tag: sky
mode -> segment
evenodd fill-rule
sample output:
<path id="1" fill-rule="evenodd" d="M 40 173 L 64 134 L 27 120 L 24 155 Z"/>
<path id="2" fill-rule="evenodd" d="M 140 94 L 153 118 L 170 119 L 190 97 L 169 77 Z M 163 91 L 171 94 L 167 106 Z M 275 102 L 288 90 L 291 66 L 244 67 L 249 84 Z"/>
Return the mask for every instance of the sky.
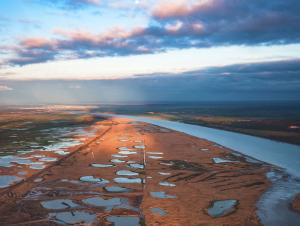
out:
<path id="1" fill-rule="evenodd" d="M 296 0 L 124 0 L 0 0 L 0 104 L 85 102 L 128 101 L 223 100 L 271 100 L 300 99 L 299 89 L 300 79 L 299 61 L 300 57 L 300 2 Z"/>

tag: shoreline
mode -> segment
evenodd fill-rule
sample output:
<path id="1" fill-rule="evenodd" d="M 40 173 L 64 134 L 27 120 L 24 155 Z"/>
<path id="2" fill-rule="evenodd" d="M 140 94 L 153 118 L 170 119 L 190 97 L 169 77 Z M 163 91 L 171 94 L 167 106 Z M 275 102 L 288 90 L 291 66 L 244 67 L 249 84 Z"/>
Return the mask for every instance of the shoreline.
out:
<path id="1" fill-rule="evenodd" d="M 145 123 L 133 123 L 129 120 L 113 118 L 114 123 L 106 121 L 98 122 L 104 127 L 112 126 L 112 130 L 106 133 L 101 139 L 97 139 L 61 162 L 41 171 L 39 178 L 43 178 L 42 182 L 26 181 L 11 190 L 19 204 L 28 206 L 28 195 L 37 190 L 42 185 L 49 189 L 57 192 L 57 183 L 72 190 L 77 186 L 81 189 L 85 186 L 77 182 L 80 176 L 92 174 L 107 179 L 114 186 L 122 185 L 136 192 L 112 195 L 105 192 L 103 186 L 88 187 L 86 191 L 93 191 L 104 190 L 98 194 L 104 197 L 124 197 L 135 205 L 136 213 L 131 213 L 146 221 L 147 225 L 155 225 L 155 222 L 169 222 L 173 225 L 197 225 L 204 223 L 208 225 L 225 224 L 231 225 L 232 222 L 239 222 L 244 225 L 260 225 L 256 212 L 256 203 L 263 192 L 267 190 L 270 184 L 264 175 L 268 168 L 265 164 L 256 164 L 247 162 L 245 158 L 232 155 L 231 151 L 212 142 L 196 138 L 182 133 Z M 114 168 L 96 169 L 89 167 L 91 163 L 109 164 L 112 153 L 115 156 L 118 152 L 117 148 L 123 145 L 131 147 L 136 145 L 135 141 L 142 141 L 148 152 L 163 152 L 163 159 L 150 158 L 146 153 L 147 164 L 144 170 L 133 170 L 146 180 L 146 184 L 120 184 L 113 182 L 116 169 L 130 169 L 121 163 L 114 163 Z M 37 200 L 54 199 L 45 191 L 41 191 L 40 196 L 31 201 L 30 218 L 26 217 L 27 211 L 12 218 L 8 217 L 20 208 L 8 196 L 1 196 L 1 200 L 5 201 L 0 210 L 2 216 L 0 222 L 7 223 L 27 222 L 34 220 L 40 220 L 41 216 L 47 216 L 51 211 L 43 209 Z M 207 215 L 207 210 L 213 201 L 235 199 L 238 203 L 233 212 L 223 217 L 214 218 Z M 177 197 L 168 199 L 153 198 L 150 192 L 162 192 Z M 135 162 L 137 156 L 139 163 L 143 163 L 143 155 L 137 154 L 128 156 L 127 160 Z M 84 207 L 95 214 L 97 219 L 101 218 L 103 210 Z M 114 216 L 116 211 L 123 216 L 129 215 L 128 211 L 116 208 L 109 214 Z M 229 159 L 235 162 L 219 163 L 213 163 L 213 157 L 223 159 Z M 152 208 L 158 208 L 163 210 L 167 213 L 164 217 L 152 212 Z M 163 181 L 177 185 L 174 187 L 158 185 Z M 82 195 L 74 195 L 74 202 L 81 203 Z M 124 143 L 120 141 L 121 136 L 125 136 L 130 139 Z M 171 174 L 167 176 L 159 175 L 160 171 Z M 75 183 L 69 182 L 67 186 L 61 180 L 69 180 Z M 138 154 L 141 150 L 134 149 Z M 242 199 L 239 193 L 243 194 Z M 158 155 L 150 154 L 157 157 Z"/>

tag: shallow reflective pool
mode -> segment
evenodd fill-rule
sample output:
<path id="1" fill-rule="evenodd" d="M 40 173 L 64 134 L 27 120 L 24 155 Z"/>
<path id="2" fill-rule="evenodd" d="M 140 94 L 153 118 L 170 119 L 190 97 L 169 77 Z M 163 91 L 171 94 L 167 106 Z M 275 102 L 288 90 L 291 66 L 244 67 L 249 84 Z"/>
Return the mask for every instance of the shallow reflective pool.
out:
<path id="1" fill-rule="evenodd" d="M 224 216 L 229 214 L 235 211 L 236 209 L 236 205 L 239 203 L 237 202 L 239 201 L 230 199 L 228 200 L 218 200 L 213 202 L 211 206 L 207 209 L 207 212 L 210 216 L 215 218 Z"/>

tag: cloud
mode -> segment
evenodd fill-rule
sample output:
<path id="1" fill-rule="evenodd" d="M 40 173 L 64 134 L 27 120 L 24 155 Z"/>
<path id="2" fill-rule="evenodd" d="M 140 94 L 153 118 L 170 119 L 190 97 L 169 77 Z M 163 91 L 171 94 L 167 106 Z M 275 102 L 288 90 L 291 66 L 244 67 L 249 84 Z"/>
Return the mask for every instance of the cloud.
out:
<path id="1" fill-rule="evenodd" d="M 0 83 L 0 92 L 5 91 L 10 91 L 14 89 L 5 85 L 1 85 Z"/>
<path id="2" fill-rule="evenodd" d="M 26 39 L 21 41 L 16 49 L 15 53 L 16 57 L 8 61 L 9 64 L 21 65 L 48 61 L 58 59 L 63 59 L 67 52 L 73 58 L 84 58 L 110 56 L 121 56 L 154 53 L 167 51 L 171 49 L 196 48 L 204 48 L 216 46 L 241 45 L 266 45 L 300 43 L 300 4 L 298 0 L 275 0 L 269 1 L 251 0 L 181 0 L 171 3 L 168 1 L 159 1 L 151 10 L 151 14 L 150 23 L 144 27 L 138 27 L 128 30 L 118 27 L 113 28 L 107 31 L 98 34 L 85 31 L 56 30 L 55 35 L 60 37 L 54 39 L 32 38 Z M 68 3 L 72 2 L 78 4 L 99 4 L 99 1 L 63 1 Z"/>
<path id="3" fill-rule="evenodd" d="M 232 65 L 223 67 L 212 67 L 200 70 L 174 74 L 161 74 L 159 73 L 140 76 L 133 78 L 109 80 L 78 80 L 74 81 L 62 80 L 54 80 L 8 81 L 4 82 L 9 86 L 14 87 L 15 91 L 6 93 L 0 96 L 0 103 L 16 103 L 20 104 L 27 103 L 35 104 L 40 103 L 85 103 L 135 101 L 142 102 L 175 101 L 219 101 L 270 100 L 274 101 L 283 100 L 300 100 L 300 58 L 295 60 Z M 80 86 L 80 90 L 76 88 Z"/>

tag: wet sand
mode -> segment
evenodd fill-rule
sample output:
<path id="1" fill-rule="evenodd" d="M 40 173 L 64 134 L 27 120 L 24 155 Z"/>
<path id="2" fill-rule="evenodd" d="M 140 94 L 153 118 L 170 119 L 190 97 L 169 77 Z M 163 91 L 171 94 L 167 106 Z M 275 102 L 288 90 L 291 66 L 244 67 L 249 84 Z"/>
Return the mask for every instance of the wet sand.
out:
<path id="1" fill-rule="evenodd" d="M 52 164 L 38 173 L 29 173 L 30 177 L 23 182 L 8 188 L 0 189 L 0 225 L 62 225 L 67 222 L 72 223 L 85 222 L 85 225 L 109 225 L 113 222 L 117 225 L 125 226 L 146 225 L 162 225 L 166 226 L 185 225 L 195 226 L 206 225 L 236 225 L 251 226 L 260 225 L 256 212 L 256 203 L 260 196 L 270 185 L 265 175 L 269 167 L 260 163 L 248 162 L 244 157 L 234 155 L 227 149 L 211 142 L 148 124 L 132 122 L 126 119 L 114 118 L 113 121 L 109 120 L 98 123 L 97 137 L 86 141 L 85 145 L 78 149 L 71 150 L 71 154 Z M 217 200 L 236 200 L 236 204 L 231 209 L 216 217 L 209 216 L 210 209 Z"/>

